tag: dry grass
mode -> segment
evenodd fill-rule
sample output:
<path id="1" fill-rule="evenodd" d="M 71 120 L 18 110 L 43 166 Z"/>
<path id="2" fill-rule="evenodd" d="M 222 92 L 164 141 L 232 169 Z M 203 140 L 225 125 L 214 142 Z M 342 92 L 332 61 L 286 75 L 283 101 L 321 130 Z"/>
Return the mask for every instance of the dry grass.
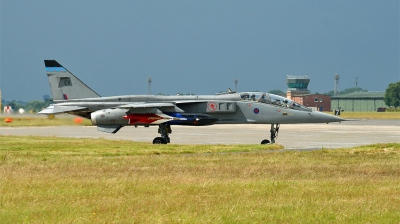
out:
<path id="1" fill-rule="evenodd" d="M 345 111 L 341 113 L 340 117 L 348 119 L 400 119 L 400 112 L 349 112 Z"/>
<path id="2" fill-rule="evenodd" d="M 41 115 L 31 115 L 33 116 L 25 115 L 16 115 L 10 116 L 0 115 L 0 126 L 12 127 L 31 126 L 51 126 L 74 125 L 79 125 L 92 126 L 91 121 L 87 119 L 83 119 L 81 123 L 78 123 L 74 122 L 75 116 L 63 115 L 57 116 L 53 119 L 49 119 L 47 116 Z M 8 118 L 12 118 L 12 122 L 7 124 L 6 119 Z"/>
<path id="3" fill-rule="evenodd" d="M 351 149 L 323 150 L 303 152 L 295 151 L 265 151 L 260 149 L 258 145 L 238 146 L 208 146 L 154 145 L 124 141 L 31 137 L 0 136 L 0 220 L 4 223 L 220 223 L 311 223 L 341 222 L 354 223 L 397 223 L 400 218 L 398 206 L 400 202 L 400 144 L 379 144 Z M 246 149 L 251 152 L 237 153 Z"/>

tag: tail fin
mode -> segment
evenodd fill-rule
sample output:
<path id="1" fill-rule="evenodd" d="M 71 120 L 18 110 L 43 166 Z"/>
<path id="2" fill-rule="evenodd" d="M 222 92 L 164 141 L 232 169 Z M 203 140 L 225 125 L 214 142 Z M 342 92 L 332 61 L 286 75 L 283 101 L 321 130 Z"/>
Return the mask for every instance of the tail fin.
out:
<path id="1" fill-rule="evenodd" d="M 44 60 L 46 69 L 46 73 L 48 77 L 53 99 L 54 100 L 66 100 L 71 99 L 92 98 L 96 98 L 101 96 L 99 95 L 84 83 L 65 68 L 55 60 Z"/>

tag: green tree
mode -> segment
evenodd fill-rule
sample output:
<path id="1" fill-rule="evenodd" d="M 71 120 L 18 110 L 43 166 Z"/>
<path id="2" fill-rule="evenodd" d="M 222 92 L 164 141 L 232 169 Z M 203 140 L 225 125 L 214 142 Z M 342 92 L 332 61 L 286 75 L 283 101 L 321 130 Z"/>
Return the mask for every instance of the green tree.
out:
<path id="1" fill-rule="evenodd" d="M 6 105 L 9 106 L 14 110 L 16 109 L 17 105 L 15 102 L 10 102 Z"/>
<path id="2" fill-rule="evenodd" d="M 342 95 L 356 92 L 368 92 L 368 90 L 360 88 L 360 87 L 355 87 L 351 88 L 348 88 L 339 92 L 338 95 Z M 325 95 L 334 96 L 334 92 L 333 90 L 331 91 L 324 93 Z"/>
<path id="3" fill-rule="evenodd" d="M 340 95 L 345 94 L 357 92 L 368 92 L 368 90 L 363 89 L 360 87 L 352 87 L 354 88 L 349 88 L 339 92 Z"/>
<path id="4" fill-rule="evenodd" d="M 25 105 L 20 101 L 16 102 L 18 101 L 13 101 L 9 102 L 5 105 L 10 106 L 11 106 L 12 110 L 15 112 L 17 112 L 19 108 L 24 108 Z"/>
<path id="5" fill-rule="evenodd" d="M 387 106 L 392 106 L 396 108 L 400 106 L 400 82 L 396 82 L 398 83 L 390 83 L 387 89 L 386 90 L 384 97 L 384 101 Z"/>
<path id="6" fill-rule="evenodd" d="M 28 102 L 25 107 L 25 110 L 28 111 L 38 112 L 47 107 L 52 103 L 52 100 L 50 99 L 45 99 L 47 100 L 43 101 L 36 100 Z"/>
<path id="7" fill-rule="evenodd" d="M 48 98 L 44 99 L 45 108 L 46 107 L 47 107 L 51 104 L 53 104 L 53 99 L 51 98 Z"/>
<path id="8" fill-rule="evenodd" d="M 286 94 L 286 93 L 280 90 L 276 90 L 278 89 L 274 90 L 270 90 L 269 93 L 277 95 L 282 95 Z"/>
<path id="9" fill-rule="evenodd" d="M 323 93 L 325 95 L 334 96 L 334 92 L 332 89 L 331 91 Z"/>
<path id="10" fill-rule="evenodd" d="M 186 94 L 182 93 L 178 93 L 175 95 L 182 95 L 180 96 L 187 95 L 192 96 L 196 94 L 188 93 Z"/>

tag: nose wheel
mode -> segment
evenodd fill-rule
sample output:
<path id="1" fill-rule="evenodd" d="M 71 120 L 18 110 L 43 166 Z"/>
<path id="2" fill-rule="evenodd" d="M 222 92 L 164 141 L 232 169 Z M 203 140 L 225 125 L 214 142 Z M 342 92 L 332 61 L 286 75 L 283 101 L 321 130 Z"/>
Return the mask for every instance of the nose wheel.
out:
<path id="1" fill-rule="evenodd" d="M 271 141 L 267 139 L 262 140 L 261 144 L 271 144 L 275 143 L 275 139 L 277 138 L 279 130 L 280 124 L 271 124 L 270 135 L 270 137 Z"/>
<path id="2" fill-rule="evenodd" d="M 262 140 L 261 144 L 270 144 L 270 141 L 267 139 L 263 139 L 265 140 Z"/>
<path id="3" fill-rule="evenodd" d="M 164 124 L 159 124 L 158 134 L 159 132 L 161 135 L 161 137 L 157 137 L 153 140 L 153 144 L 165 144 L 170 143 L 170 141 L 169 134 L 172 133 L 172 129 L 171 129 L 170 125 Z"/>
<path id="4" fill-rule="evenodd" d="M 164 138 L 160 137 L 156 137 L 153 141 L 153 144 L 167 144 L 168 143 Z"/>

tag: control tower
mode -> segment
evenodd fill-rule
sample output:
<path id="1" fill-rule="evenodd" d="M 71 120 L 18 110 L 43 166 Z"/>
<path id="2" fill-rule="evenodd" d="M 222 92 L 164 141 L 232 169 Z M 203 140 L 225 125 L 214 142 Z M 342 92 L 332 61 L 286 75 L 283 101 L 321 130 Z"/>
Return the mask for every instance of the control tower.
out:
<path id="1" fill-rule="evenodd" d="M 287 77 L 286 82 L 288 87 L 287 94 L 287 98 L 291 99 L 293 96 L 300 95 L 309 94 L 310 92 L 307 88 L 310 81 L 310 80 L 308 77 L 308 75 L 296 75 L 289 74 Z"/>

